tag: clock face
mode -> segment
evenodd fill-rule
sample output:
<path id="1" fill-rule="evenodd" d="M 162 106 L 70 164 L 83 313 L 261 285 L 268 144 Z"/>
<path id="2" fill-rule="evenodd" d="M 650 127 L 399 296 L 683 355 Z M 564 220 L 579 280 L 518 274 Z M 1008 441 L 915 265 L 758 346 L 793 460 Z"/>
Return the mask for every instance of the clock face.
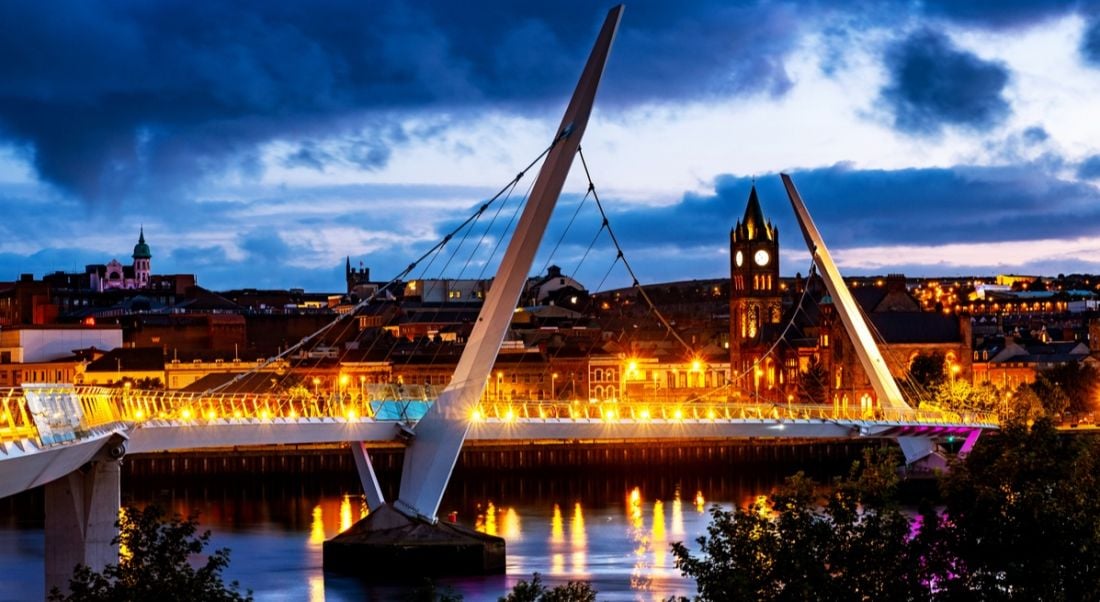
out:
<path id="1" fill-rule="evenodd" d="M 755 252 L 754 259 L 757 265 L 762 266 L 767 265 L 770 259 L 769 253 L 765 250 L 762 249 Z"/>
<path id="2" fill-rule="evenodd" d="M 742 251 L 738 250 L 735 255 L 735 262 L 738 267 L 742 266 L 744 260 Z"/>

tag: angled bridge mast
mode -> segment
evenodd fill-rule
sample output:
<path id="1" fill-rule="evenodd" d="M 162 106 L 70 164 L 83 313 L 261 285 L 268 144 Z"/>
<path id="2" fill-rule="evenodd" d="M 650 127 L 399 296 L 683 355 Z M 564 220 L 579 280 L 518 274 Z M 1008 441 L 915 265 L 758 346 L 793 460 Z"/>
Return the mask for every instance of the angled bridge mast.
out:
<path id="1" fill-rule="evenodd" d="M 790 176 L 784 173 L 781 178 L 814 261 L 820 271 L 827 290 L 833 299 L 835 308 L 852 342 L 857 355 L 872 384 L 880 403 L 889 409 L 900 410 L 913 410 L 905 401 L 858 307 L 846 285 Z M 935 450 L 935 445 L 929 438 L 897 437 L 907 463 L 912 464 L 931 456 Z"/>
<path id="2" fill-rule="evenodd" d="M 425 416 L 417 425 L 405 453 L 399 495 L 394 507 L 406 515 L 434 521 L 445 489 L 469 428 L 472 412 L 477 407 L 506 333 L 545 229 L 576 154 L 586 127 L 597 90 L 624 8 L 620 4 L 609 12 L 556 134 L 554 146 L 549 152 L 533 186 L 530 195 L 451 381 Z"/>

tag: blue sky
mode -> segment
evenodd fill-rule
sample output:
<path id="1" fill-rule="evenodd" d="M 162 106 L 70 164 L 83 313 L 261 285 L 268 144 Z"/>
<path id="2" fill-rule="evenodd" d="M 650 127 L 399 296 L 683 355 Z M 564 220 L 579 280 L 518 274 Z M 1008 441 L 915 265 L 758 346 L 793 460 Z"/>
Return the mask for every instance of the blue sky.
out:
<path id="1" fill-rule="evenodd" d="M 98 2 L 0 3 L 0 259 L 0 280 L 127 258 L 143 224 L 157 273 L 195 273 L 208 288 L 267 287 L 340 290 L 345 255 L 370 267 L 376 280 L 394 276 L 547 145 L 608 6 L 587 2 Z M 583 145 L 599 190 L 628 256 L 644 282 L 727 276 L 729 233 L 756 177 L 765 213 L 781 228 L 783 274 L 805 273 L 809 260 L 776 173 L 791 171 L 843 273 L 932 275 L 1100 271 L 1100 2 L 706 2 L 629 2 Z M 580 261 L 599 223 L 588 203 L 564 230 L 586 187 L 575 167 L 535 271 L 562 239 L 551 259 L 590 287 L 628 284 L 624 270 L 612 269 L 606 236 Z M 477 277 L 492 237 L 478 247 L 413 275 Z"/>

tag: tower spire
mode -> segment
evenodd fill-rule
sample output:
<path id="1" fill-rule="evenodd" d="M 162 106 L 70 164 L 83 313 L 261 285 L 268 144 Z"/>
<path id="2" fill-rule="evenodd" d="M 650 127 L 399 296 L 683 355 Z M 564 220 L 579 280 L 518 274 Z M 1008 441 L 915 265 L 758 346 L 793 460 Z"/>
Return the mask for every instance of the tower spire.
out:
<path id="1" fill-rule="evenodd" d="M 771 229 L 763 214 L 757 194 L 755 183 L 753 183 L 744 215 L 741 221 L 745 236 L 749 240 L 773 240 L 773 234 Z"/>

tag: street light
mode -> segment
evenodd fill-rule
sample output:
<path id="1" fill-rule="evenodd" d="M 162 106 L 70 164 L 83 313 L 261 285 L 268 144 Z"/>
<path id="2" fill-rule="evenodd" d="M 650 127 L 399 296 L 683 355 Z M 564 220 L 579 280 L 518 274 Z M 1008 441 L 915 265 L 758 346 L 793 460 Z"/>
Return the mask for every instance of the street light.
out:
<path id="1" fill-rule="evenodd" d="M 555 389 L 556 380 L 559 375 L 555 371 L 552 375 L 551 384 L 551 400 L 556 399 L 556 387 Z"/>

